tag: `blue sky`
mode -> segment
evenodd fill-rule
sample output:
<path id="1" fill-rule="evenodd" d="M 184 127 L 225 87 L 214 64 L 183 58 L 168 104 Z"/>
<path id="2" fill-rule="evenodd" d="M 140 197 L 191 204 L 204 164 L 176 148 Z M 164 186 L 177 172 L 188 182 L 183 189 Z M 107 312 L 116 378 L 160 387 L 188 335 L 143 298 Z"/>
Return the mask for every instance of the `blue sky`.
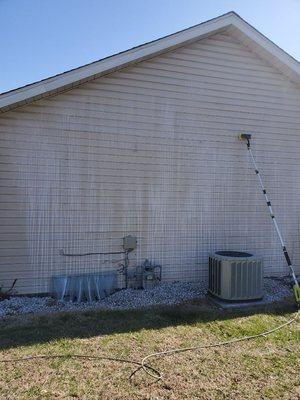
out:
<path id="1" fill-rule="evenodd" d="M 0 0 L 0 32 L 1 36 L 0 93 L 65 71 L 143 43 L 166 35 L 215 17 L 231 10 L 235 11 L 273 41 L 300 61 L 300 0 L 190 0 Z"/>

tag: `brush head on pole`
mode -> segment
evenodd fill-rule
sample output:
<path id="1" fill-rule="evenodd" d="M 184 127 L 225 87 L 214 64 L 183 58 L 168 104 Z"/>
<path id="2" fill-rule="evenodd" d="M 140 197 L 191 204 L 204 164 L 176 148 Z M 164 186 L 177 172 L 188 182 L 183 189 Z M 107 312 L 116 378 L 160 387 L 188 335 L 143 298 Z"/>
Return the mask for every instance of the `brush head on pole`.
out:
<path id="1" fill-rule="evenodd" d="M 247 141 L 251 139 L 251 134 L 241 134 L 238 136 L 240 140 L 247 140 Z"/>

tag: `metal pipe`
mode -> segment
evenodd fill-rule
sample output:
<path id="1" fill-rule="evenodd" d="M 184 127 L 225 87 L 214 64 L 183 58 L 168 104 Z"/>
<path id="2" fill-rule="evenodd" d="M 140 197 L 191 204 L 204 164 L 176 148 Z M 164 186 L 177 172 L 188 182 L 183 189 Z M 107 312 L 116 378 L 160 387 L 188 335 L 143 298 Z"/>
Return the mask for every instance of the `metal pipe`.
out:
<path id="1" fill-rule="evenodd" d="M 99 255 L 108 255 L 125 254 L 126 252 L 127 251 L 111 252 L 99 252 L 81 253 L 67 253 L 62 249 L 60 249 L 60 255 L 65 256 L 73 257 L 74 256 L 82 256 Z"/>
<path id="2" fill-rule="evenodd" d="M 239 136 L 242 139 L 246 139 L 247 143 L 247 148 L 249 152 L 255 171 L 255 172 L 258 177 L 261 188 L 264 195 L 269 212 L 274 225 L 282 247 L 282 250 L 288 266 L 289 267 L 296 287 L 299 288 L 299 284 L 297 280 L 293 266 L 287 250 L 281 233 L 278 225 L 269 199 L 261 176 L 259 171 L 254 157 L 252 151 L 250 142 L 251 136 L 250 134 L 243 134 Z"/>

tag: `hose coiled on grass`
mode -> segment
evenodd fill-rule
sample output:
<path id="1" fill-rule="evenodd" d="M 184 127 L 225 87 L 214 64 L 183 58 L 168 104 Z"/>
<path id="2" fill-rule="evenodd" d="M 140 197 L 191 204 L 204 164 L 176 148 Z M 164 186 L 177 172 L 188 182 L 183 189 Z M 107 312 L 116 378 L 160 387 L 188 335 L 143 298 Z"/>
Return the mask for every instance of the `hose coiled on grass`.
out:
<path id="1" fill-rule="evenodd" d="M 246 341 L 269 335 L 295 322 L 298 318 L 300 314 L 300 310 L 299 308 L 294 317 L 282 324 L 274 328 L 259 334 L 246 336 L 240 338 L 236 338 L 225 341 L 213 343 L 212 344 L 196 346 L 181 348 L 171 349 L 166 351 L 156 352 L 148 355 L 142 359 L 140 365 L 130 376 L 131 379 L 141 368 L 144 372 L 157 380 L 162 380 L 162 373 L 157 374 L 157 370 L 152 367 L 150 370 L 149 365 L 147 363 L 150 358 L 156 358 L 190 351 L 194 351 L 225 346 L 244 341 Z"/>
<path id="2" fill-rule="evenodd" d="M 161 373 L 156 369 L 151 366 L 144 363 L 144 364 L 138 361 L 122 358 L 117 357 L 99 356 L 88 355 L 72 354 L 67 354 L 63 355 L 59 354 L 53 354 L 51 355 L 32 355 L 25 357 L 9 359 L 4 359 L 0 360 L 0 363 L 15 363 L 41 359 L 83 359 L 99 361 L 106 360 L 115 362 L 132 364 L 136 366 L 137 365 L 139 366 L 138 371 L 141 367 L 145 372 L 149 368 L 153 374 L 152 376 L 160 376 L 161 378 Z"/>
<path id="3" fill-rule="evenodd" d="M 282 324 L 274 328 L 259 334 L 246 336 L 240 338 L 236 338 L 225 341 L 213 343 L 212 344 L 195 346 L 182 348 L 177 348 L 159 352 L 152 353 L 144 357 L 141 361 L 137 361 L 118 357 L 98 356 L 88 355 L 71 354 L 61 355 L 57 354 L 51 355 L 35 355 L 20 358 L 10 359 L 4 359 L 0 360 L 0 363 L 14 363 L 40 359 L 65 359 L 69 358 L 80 359 L 97 360 L 95 361 L 105 360 L 131 364 L 138 366 L 129 376 L 130 381 L 136 373 L 142 370 L 148 375 L 158 381 L 163 379 L 163 374 L 157 369 L 151 366 L 148 362 L 150 359 L 157 358 L 185 352 L 220 347 L 225 346 L 244 341 L 246 341 L 269 335 L 297 321 L 300 314 L 300 310 L 299 308 L 294 317 Z"/>

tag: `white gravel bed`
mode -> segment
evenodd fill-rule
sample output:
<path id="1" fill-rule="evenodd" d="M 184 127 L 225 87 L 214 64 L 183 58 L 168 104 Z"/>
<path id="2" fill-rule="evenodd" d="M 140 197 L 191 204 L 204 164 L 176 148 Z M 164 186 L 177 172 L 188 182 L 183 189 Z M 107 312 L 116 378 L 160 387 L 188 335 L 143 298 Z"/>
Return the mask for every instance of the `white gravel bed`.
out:
<path id="1" fill-rule="evenodd" d="M 102 300 L 90 303 L 86 302 L 84 303 L 64 302 L 55 300 L 50 297 L 20 297 L 16 296 L 0 302 L 0 318 L 11 315 L 41 313 L 47 313 L 61 311 L 92 310 L 96 309 L 101 310 L 121 310 L 136 309 L 158 305 L 172 305 L 179 304 L 186 301 L 200 299 L 205 297 L 207 292 L 207 282 L 193 283 L 172 282 L 174 283 L 162 283 L 153 289 L 137 290 L 131 289 L 121 290 Z M 264 285 L 265 293 L 264 300 L 268 303 L 281 300 L 286 297 L 290 297 L 292 293 L 287 280 L 282 280 L 270 278 L 264 278 Z"/>
<path id="2" fill-rule="evenodd" d="M 264 297 L 263 299 L 267 302 L 274 302 L 279 301 L 285 298 L 293 296 L 292 289 L 292 282 L 290 278 L 278 279 L 280 278 L 265 278 L 264 281 Z"/>

